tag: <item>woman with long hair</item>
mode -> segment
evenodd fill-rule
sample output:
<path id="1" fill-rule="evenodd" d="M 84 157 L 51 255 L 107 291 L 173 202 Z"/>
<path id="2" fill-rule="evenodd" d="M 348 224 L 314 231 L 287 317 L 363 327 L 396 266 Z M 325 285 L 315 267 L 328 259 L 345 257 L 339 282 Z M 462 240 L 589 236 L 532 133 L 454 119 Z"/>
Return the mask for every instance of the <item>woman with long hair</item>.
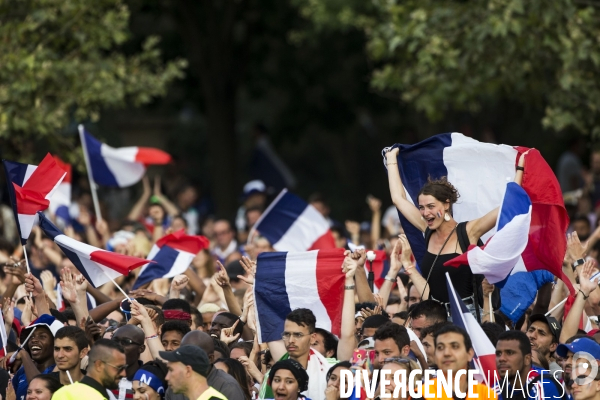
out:
<path id="1" fill-rule="evenodd" d="M 220 369 L 226 372 L 233 377 L 234 377 L 241 387 L 243 392 L 246 399 L 247 400 L 251 399 L 250 388 L 250 381 L 248 378 L 248 374 L 245 368 L 242 363 L 235 359 L 229 358 L 221 358 L 216 360 L 213 364 L 215 368 Z"/>
<path id="2" fill-rule="evenodd" d="M 399 149 L 394 147 L 385 154 L 388 168 L 388 179 L 391 196 L 394 204 L 401 214 L 415 227 L 424 233 L 427 249 L 423 259 L 418 261 L 422 273 L 409 267 L 411 280 L 422 295 L 422 300 L 430 298 L 442 303 L 449 303 L 446 284 L 445 273 L 448 272 L 455 288 L 461 298 L 466 299 L 473 296 L 473 275 L 468 265 L 462 265 L 457 268 L 445 268 L 443 264 L 463 253 L 470 244 L 477 244 L 482 236 L 495 226 L 499 210 L 498 206 L 481 217 L 470 221 L 458 223 L 454 218 L 452 208 L 459 198 L 459 192 L 445 177 L 435 180 L 429 179 L 419 192 L 417 208 L 407 197 L 397 165 Z M 523 153 L 519 160 L 514 181 L 520 185 L 522 180 L 525 158 Z M 410 248 L 406 237 L 402 234 L 401 239 L 403 251 Z M 469 304 L 475 303 L 472 298 Z"/>

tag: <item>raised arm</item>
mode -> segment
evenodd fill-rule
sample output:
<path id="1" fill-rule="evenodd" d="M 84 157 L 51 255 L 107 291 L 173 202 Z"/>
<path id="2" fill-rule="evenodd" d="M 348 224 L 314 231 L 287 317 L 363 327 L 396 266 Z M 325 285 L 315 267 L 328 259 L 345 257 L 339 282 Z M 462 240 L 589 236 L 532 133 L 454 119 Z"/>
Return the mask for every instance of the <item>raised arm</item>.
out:
<path id="1" fill-rule="evenodd" d="M 342 271 L 345 275 L 345 286 L 342 312 L 341 333 L 340 340 L 338 341 L 337 358 L 342 361 L 350 360 L 352 353 L 356 346 L 355 327 L 355 303 L 354 299 L 355 293 L 355 289 L 354 276 L 356 272 L 358 264 L 356 260 L 351 257 L 348 250 L 342 266 Z"/>
<path id="2" fill-rule="evenodd" d="M 400 177 L 397 158 L 399 151 L 398 147 L 386 153 L 386 162 L 390 192 L 393 203 L 402 214 L 411 224 L 423 232 L 426 230 L 426 223 L 421 217 L 421 215 L 417 207 L 406 198 L 406 193 Z"/>
<path id="3" fill-rule="evenodd" d="M 379 290 L 379 294 L 382 298 L 384 307 L 387 306 L 388 300 L 394 284 L 396 281 L 397 275 L 400 270 L 402 266 L 400 259 L 401 242 L 397 240 L 394 245 L 394 247 L 390 256 L 390 267 L 384 282 Z"/>
<path id="4" fill-rule="evenodd" d="M 405 234 L 399 235 L 399 241 L 402 247 L 401 260 L 402 266 L 404 267 L 405 271 L 409 278 L 413 283 L 415 287 L 421 295 L 421 301 L 425 300 L 429 298 L 429 293 L 430 289 L 428 284 L 426 280 L 415 267 L 415 263 L 411 260 L 412 250 Z"/>
<path id="5" fill-rule="evenodd" d="M 497 220 L 500 207 L 497 207 L 492 210 L 480 218 L 467 222 L 467 232 L 471 243 L 476 243 L 481 237 L 495 226 Z M 514 178 L 514 182 L 521 186 L 523 176 L 526 152 L 520 155 L 517 169 Z"/>
<path id="6" fill-rule="evenodd" d="M 148 204 L 151 194 L 150 183 L 148 177 L 144 176 L 142 180 L 143 184 L 143 191 L 141 196 L 137 202 L 133 206 L 127 218 L 132 221 L 136 221 L 142 217 L 142 213 L 146 204 Z"/>
<path id="7" fill-rule="evenodd" d="M 580 286 L 575 295 L 575 300 L 569 312 L 566 317 L 560 334 L 559 343 L 564 343 L 571 337 L 578 333 L 577 332 L 586 301 L 592 292 L 598 289 L 598 285 L 593 281 L 589 281 L 594 271 L 593 261 L 587 260 L 579 271 L 579 280 Z"/>

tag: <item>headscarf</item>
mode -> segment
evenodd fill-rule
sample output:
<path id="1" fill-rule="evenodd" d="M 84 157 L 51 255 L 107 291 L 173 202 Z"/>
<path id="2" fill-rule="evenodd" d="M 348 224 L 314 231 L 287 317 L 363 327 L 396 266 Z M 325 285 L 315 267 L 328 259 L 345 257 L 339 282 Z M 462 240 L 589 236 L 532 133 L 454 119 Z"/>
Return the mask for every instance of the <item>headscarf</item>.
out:
<path id="1" fill-rule="evenodd" d="M 287 359 L 285 360 L 279 361 L 274 364 L 269 373 L 269 378 L 268 383 L 270 387 L 273 379 L 277 370 L 281 369 L 285 369 L 290 371 L 294 376 L 298 382 L 299 392 L 303 392 L 308 390 L 308 385 L 309 377 L 306 371 L 298 361 L 291 359 Z"/>

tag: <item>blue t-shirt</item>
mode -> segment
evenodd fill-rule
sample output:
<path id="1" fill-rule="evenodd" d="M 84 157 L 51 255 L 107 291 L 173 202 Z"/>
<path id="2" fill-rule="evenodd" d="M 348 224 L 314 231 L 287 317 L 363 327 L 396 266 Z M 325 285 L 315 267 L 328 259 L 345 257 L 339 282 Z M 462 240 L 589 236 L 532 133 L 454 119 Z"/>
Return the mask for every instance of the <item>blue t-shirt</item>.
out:
<path id="1" fill-rule="evenodd" d="M 16 400 L 25 400 L 27 394 L 28 384 L 25 372 L 23 366 L 21 366 L 14 376 L 12 380 L 13 387 L 15 391 L 16 395 Z M 57 365 L 52 365 L 44 370 L 41 374 L 46 374 L 52 372 Z"/>

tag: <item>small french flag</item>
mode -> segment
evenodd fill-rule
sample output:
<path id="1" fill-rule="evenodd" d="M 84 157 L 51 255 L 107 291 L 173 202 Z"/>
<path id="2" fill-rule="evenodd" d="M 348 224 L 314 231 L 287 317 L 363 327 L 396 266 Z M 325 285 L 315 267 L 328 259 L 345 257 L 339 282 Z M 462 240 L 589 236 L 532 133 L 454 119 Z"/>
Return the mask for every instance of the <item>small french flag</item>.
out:
<path id="1" fill-rule="evenodd" d="M 145 173 L 147 165 L 158 164 L 168 164 L 171 160 L 171 156 L 167 153 L 159 149 L 143 147 L 131 147 L 113 148 L 99 141 L 87 132 L 81 124 L 79 127 L 83 148 L 86 152 L 94 182 L 101 185 L 115 187 L 127 187 L 133 185 L 142 179 Z"/>
<path id="2" fill-rule="evenodd" d="M 75 266 L 94 287 L 100 286 L 122 275 L 128 275 L 130 271 L 148 262 L 147 260 L 115 253 L 100 249 L 75 240 L 63 234 L 42 212 L 38 213 L 40 221 L 40 226 L 43 232 L 59 246 L 63 252 L 71 261 Z"/>
<path id="3" fill-rule="evenodd" d="M 310 309 L 316 317 L 316 326 L 327 330 L 339 336 L 341 332 L 341 314 L 343 302 L 345 276 L 341 268 L 344 258 L 344 249 L 331 249 L 302 252 L 273 252 L 263 253 L 258 255 L 254 289 L 254 295 L 257 313 L 257 326 L 258 338 L 261 343 L 280 340 L 286 316 L 295 309 L 300 308 Z"/>
<path id="4" fill-rule="evenodd" d="M 66 175 L 60 184 L 59 184 L 50 201 L 49 209 L 52 214 L 56 216 L 56 218 L 60 220 L 63 225 L 67 226 L 71 224 L 71 216 L 70 218 L 69 208 L 71 204 L 71 183 L 72 169 L 70 164 L 66 163 L 56 156 L 53 157 L 59 167 L 66 171 Z"/>
<path id="5" fill-rule="evenodd" d="M 3 160 L 7 181 L 8 191 L 16 222 L 21 238 L 21 243 L 25 244 L 36 221 L 36 212 L 46 210 L 49 206 L 49 201 L 67 173 L 59 166 L 51 155 L 47 154 L 46 156 L 38 166 Z"/>
<path id="6" fill-rule="evenodd" d="M 321 249 L 335 249 L 335 244 L 328 221 L 313 207 L 300 198 L 290 193 L 285 188 L 262 214 L 250 233 L 249 238 L 253 237 L 253 232 L 257 231 L 269 241 L 274 249 L 278 251 L 303 251 Z"/>
<path id="7" fill-rule="evenodd" d="M 165 278 L 171 278 L 183 273 L 187 270 L 193 259 L 201 250 L 209 247 L 209 240 L 203 236 L 196 236 L 186 235 L 184 228 L 174 233 L 167 235 L 157 241 L 151 250 L 147 258 L 148 260 L 152 260 L 153 264 L 148 264 L 143 267 L 133 287 L 135 289 L 156 279 Z"/>

